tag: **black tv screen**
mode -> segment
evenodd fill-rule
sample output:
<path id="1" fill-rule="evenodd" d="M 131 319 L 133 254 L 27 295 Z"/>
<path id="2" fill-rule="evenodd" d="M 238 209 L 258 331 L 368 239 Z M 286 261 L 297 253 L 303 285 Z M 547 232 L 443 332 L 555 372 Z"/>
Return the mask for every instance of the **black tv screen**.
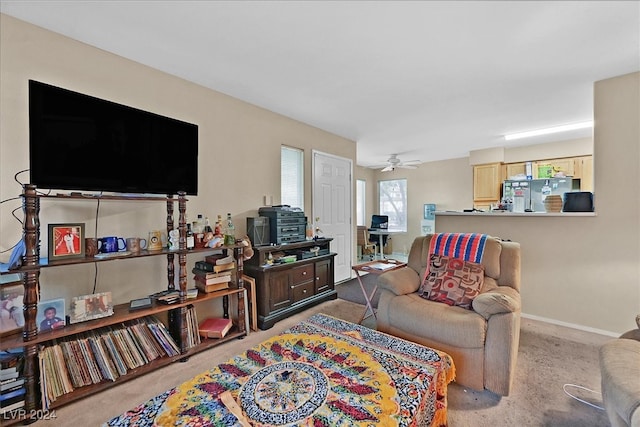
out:
<path id="1" fill-rule="evenodd" d="M 180 191 L 197 196 L 198 184 L 198 126 L 193 124 L 35 81 L 30 79 L 29 86 L 30 176 L 30 183 L 39 188 L 143 194 L 147 193 L 173 195 Z"/>

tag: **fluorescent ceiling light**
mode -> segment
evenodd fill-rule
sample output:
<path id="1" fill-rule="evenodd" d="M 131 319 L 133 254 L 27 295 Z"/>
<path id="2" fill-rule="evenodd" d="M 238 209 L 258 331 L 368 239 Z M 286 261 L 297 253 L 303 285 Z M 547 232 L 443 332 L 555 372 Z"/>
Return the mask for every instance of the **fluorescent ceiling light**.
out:
<path id="1" fill-rule="evenodd" d="M 593 127 L 593 121 L 589 121 L 577 123 L 564 125 L 548 128 L 531 131 L 517 133 L 505 135 L 505 140 L 512 140 L 536 136 L 568 131 Z"/>

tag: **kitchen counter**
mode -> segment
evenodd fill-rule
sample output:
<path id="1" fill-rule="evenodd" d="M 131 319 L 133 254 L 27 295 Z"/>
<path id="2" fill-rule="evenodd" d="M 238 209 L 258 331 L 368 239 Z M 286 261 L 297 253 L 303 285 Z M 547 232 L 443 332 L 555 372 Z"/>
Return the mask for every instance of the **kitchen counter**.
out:
<path id="1" fill-rule="evenodd" d="M 596 212 L 554 212 L 550 213 L 544 212 L 527 212 L 521 213 L 505 211 L 474 212 L 449 211 L 435 211 L 436 216 L 460 216 L 489 217 L 592 217 L 596 216 Z"/>

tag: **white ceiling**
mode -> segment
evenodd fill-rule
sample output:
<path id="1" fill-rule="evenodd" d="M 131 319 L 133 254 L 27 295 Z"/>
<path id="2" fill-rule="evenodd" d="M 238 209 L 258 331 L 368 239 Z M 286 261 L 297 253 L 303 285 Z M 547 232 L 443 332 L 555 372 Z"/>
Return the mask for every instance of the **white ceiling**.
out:
<path id="1" fill-rule="evenodd" d="M 380 165 L 393 153 L 399 153 L 402 160 L 432 161 L 467 156 L 471 150 L 507 146 L 503 134 L 593 119 L 593 82 L 640 70 L 640 1 L 140 1 L 0 1 L 1 12 L 350 139 L 358 141 L 357 163 L 364 166 Z M 590 130 L 555 136 L 555 140 L 589 136 Z M 520 145 L 547 142 L 542 137 L 514 142 Z"/>

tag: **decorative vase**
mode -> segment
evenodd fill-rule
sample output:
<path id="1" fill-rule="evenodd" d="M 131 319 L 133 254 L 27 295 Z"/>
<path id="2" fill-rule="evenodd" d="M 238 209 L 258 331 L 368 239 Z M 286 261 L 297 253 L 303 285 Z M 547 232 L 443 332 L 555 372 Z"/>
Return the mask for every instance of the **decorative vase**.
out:
<path id="1" fill-rule="evenodd" d="M 563 203 L 562 197 L 559 195 L 549 195 L 545 198 L 544 202 L 545 210 L 547 212 L 561 212 Z"/>

